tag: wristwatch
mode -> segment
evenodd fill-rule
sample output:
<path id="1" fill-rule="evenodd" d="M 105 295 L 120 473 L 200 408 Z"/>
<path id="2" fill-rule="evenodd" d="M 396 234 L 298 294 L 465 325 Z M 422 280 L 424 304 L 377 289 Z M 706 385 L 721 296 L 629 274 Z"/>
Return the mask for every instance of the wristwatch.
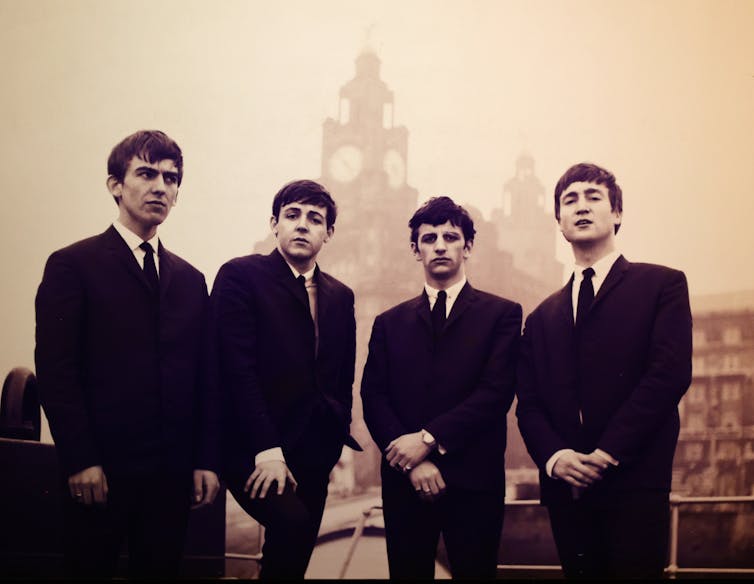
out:
<path id="1" fill-rule="evenodd" d="M 421 432 L 421 438 L 423 443 L 432 449 L 434 449 L 437 445 L 435 438 L 427 431 L 423 429 Z"/>

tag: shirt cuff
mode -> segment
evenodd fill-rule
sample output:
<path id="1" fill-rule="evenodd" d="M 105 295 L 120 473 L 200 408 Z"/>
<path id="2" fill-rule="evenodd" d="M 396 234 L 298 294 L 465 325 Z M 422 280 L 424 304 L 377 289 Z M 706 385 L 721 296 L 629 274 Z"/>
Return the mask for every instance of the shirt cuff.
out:
<path id="1" fill-rule="evenodd" d="M 609 463 L 614 466 L 618 466 L 619 462 L 610 455 L 601 449 L 598 448 L 593 452 L 605 460 Z"/>
<path id="2" fill-rule="evenodd" d="M 546 463 L 545 468 L 546 473 L 548 477 L 553 478 L 552 472 L 555 465 L 559 457 L 565 453 L 571 453 L 576 452 L 572 449 L 562 449 L 557 451 L 550 457 Z"/>
<path id="3" fill-rule="evenodd" d="M 269 449 L 263 450 L 256 454 L 255 459 L 255 466 L 262 462 L 275 461 L 286 462 L 281 447 L 274 447 Z"/>

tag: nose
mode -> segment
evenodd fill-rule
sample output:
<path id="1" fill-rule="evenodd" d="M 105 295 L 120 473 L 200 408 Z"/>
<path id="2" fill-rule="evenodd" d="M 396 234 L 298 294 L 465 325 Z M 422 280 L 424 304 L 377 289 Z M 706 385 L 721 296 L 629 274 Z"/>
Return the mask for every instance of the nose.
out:
<path id="1" fill-rule="evenodd" d="M 154 178 L 152 188 L 153 193 L 157 193 L 164 194 L 166 191 L 166 185 L 163 177 L 161 173 L 158 173 L 156 177 Z"/>
<path id="2" fill-rule="evenodd" d="M 306 217 L 302 215 L 303 216 L 300 216 L 296 224 L 295 229 L 298 231 L 307 231 L 308 229 L 306 222 Z"/>
<path id="3" fill-rule="evenodd" d="M 442 237 L 438 237 L 435 243 L 435 244 L 434 248 L 436 253 L 441 254 L 446 252 L 447 251 L 447 247 L 446 243 Z"/>
<path id="4" fill-rule="evenodd" d="M 588 213 L 590 210 L 590 208 L 586 197 L 579 197 L 576 204 L 576 213 L 581 214 Z"/>

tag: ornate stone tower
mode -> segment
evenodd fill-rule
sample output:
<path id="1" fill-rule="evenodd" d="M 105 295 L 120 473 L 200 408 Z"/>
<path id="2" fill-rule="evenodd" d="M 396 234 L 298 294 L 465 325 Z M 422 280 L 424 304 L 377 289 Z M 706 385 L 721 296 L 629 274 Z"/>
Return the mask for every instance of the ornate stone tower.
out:
<path id="1" fill-rule="evenodd" d="M 545 189 L 535 173 L 535 159 L 527 154 L 521 154 L 516 162 L 515 175 L 503 185 L 503 207 L 493 212 L 493 220 L 498 227 L 498 246 L 513 255 L 514 267 L 544 283 L 553 291 L 562 286 L 563 265 L 555 259 L 555 239 L 557 235 L 557 227 L 551 211 L 546 210 L 545 199 Z"/>

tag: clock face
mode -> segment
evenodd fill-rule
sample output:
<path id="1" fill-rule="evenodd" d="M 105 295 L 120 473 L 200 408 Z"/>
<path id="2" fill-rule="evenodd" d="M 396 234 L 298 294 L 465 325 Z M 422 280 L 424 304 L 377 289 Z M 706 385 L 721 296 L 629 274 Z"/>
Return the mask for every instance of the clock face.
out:
<path id="1" fill-rule="evenodd" d="M 388 183 L 390 187 L 397 188 L 403 185 L 405 181 L 405 173 L 406 169 L 404 160 L 401 154 L 396 149 L 390 149 L 384 154 L 383 167 L 388 177 Z"/>
<path id="2" fill-rule="evenodd" d="M 352 145 L 343 145 L 336 150 L 329 159 L 328 168 L 331 176 L 340 182 L 349 182 L 356 178 L 361 171 L 363 163 L 363 155 L 360 149 Z"/>

